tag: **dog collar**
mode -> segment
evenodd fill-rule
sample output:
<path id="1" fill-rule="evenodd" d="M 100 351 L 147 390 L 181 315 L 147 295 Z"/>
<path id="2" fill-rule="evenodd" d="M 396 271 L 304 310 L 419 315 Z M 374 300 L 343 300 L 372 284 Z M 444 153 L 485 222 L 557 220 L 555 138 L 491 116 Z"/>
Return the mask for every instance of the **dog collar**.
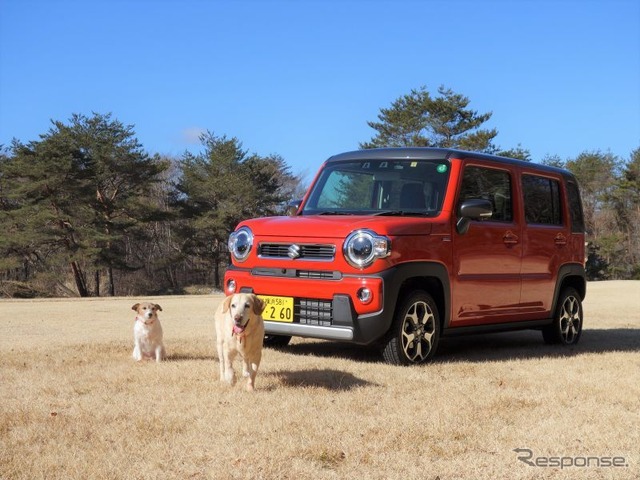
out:
<path id="1" fill-rule="evenodd" d="M 145 325 L 150 325 L 154 323 L 155 321 L 155 319 L 153 319 L 149 322 L 144 321 L 144 318 L 139 316 L 136 316 L 136 321 L 140 321 Z"/>

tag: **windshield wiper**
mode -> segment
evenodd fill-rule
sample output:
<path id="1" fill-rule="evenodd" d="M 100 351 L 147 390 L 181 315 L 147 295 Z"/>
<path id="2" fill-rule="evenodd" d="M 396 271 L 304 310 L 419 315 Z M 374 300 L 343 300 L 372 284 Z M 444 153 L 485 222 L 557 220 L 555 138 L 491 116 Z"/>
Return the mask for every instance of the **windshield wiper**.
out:
<path id="1" fill-rule="evenodd" d="M 317 215 L 353 215 L 352 213 L 341 211 L 325 211 L 317 213 Z"/>
<path id="2" fill-rule="evenodd" d="M 430 212 L 418 211 L 394 210 L 388 210 L 384 211 L 378 212 L 372 215 L 376 216 L 430 216 Z"/>

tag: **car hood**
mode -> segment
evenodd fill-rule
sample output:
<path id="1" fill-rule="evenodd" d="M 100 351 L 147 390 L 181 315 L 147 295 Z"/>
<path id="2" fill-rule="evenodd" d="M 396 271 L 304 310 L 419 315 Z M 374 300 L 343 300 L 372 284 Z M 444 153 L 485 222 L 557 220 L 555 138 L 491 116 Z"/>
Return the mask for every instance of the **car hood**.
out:
<path id="1" fill-rule="evenodd" d="M 353 231 L 360 229 L 369 229 L 380 235 L 394 236 L 405 235 L 424 235 L 432 233 L 433 218 L 411 217 L 358 216 L 354 215 L 342 216 L 334 216 L 320 215 L 318 216 L 284 216 L 259 218 L 243 221 L 238 226 L 246 226 L 250 228 L 255 236 L 263 237 L 332 238 L 343 238 Z"/>

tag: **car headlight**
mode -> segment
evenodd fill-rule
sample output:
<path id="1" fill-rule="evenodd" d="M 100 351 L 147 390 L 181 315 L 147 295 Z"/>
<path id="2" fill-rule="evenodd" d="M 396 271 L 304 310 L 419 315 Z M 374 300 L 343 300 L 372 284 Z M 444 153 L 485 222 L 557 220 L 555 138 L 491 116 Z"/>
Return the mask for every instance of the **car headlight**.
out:
<path id="1" fill-rule="evenodd" d="M 251 231 L 248 227 L 242 227 L 231 234 L 228 241 L 228 246 L 229 250 L 235 259 L 240 262 L 244 261 L 248 256 L 253 245 L 253 235 Z"/>
<path id="2" fill-rule="evenodd" d="M 386 237 L 378 235 L 369 230 L 358 230 L 351 233 L 346 239 L 343 249 L 344 256 L 349 264 L 357 268 L 363 269 L 372 264 L 376 259 L 387 257 L 390 253 L 390 240 Z"/>

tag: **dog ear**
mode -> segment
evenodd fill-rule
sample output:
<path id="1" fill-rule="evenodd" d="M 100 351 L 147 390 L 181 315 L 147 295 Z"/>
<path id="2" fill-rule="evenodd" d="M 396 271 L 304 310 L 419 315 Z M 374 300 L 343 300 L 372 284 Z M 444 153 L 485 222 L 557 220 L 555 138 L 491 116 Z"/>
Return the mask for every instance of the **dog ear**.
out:
<path id="1" fill-rule="evenodd" d="M 155 304 L 156 309 L 160 311 L 162 311 L 162 309 L 160 305 L 159 304 Z"/>
<path id="2" fill-rule="evenodd" d="M 132 310 L 137 311 L 138 308 L 140 304 L 138 303 L 137 303 L 132 306 Z"/>
<path id="3" fill-rule="evenodd" d="M 265 303 L 258 296 L 254 294 L 253 297 L 253 308 L 255 315 L 259 315 L 264 311 L 265 307 Z"/>
<path id="4" fill-rule="evenodd" d="M 229 310 L 232 297 L 234 296 L 232 295 L 228 296 L 227 296 L 223 302 L 223 313 L 225 313 Z"/>

